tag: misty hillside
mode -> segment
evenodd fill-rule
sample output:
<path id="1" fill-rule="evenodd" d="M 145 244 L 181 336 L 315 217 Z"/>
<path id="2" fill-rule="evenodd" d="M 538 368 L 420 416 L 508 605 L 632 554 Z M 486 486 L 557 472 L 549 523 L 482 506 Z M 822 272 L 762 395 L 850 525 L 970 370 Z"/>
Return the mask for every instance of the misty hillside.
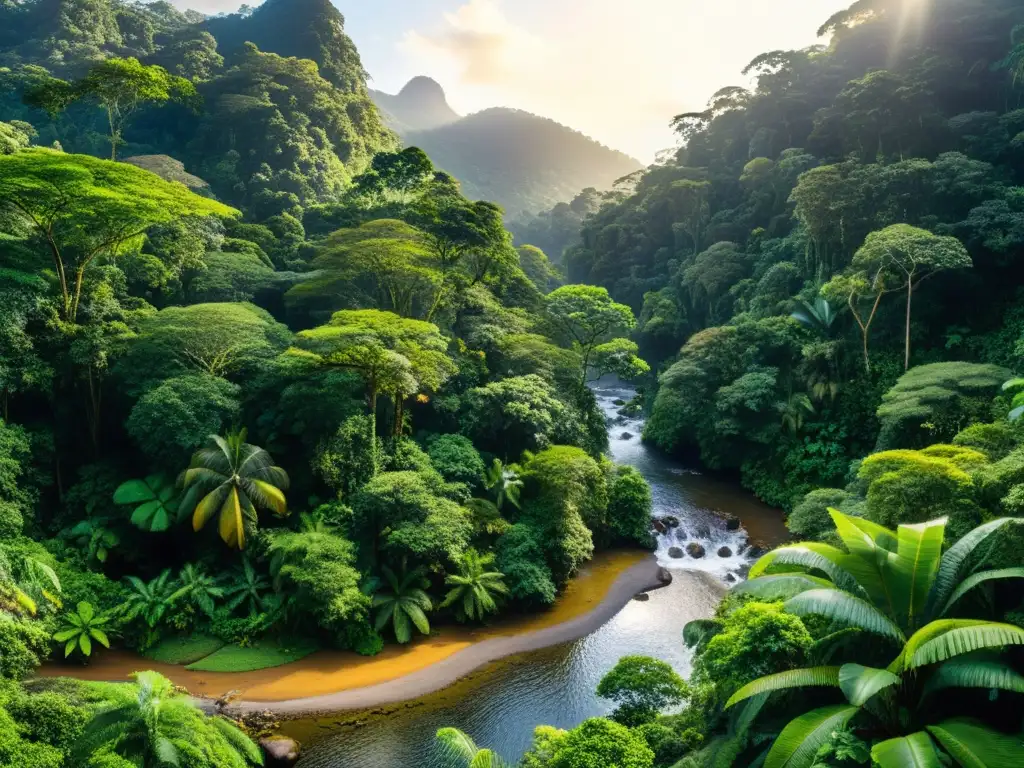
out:
<path id="1" fill-rule="evenodd" d="M 406 144 L 421 147 L 437 165 L 459 179 L 467 196 L 473 199 L 493 200 L 504 208 L 508 217 L 549 209 L 559 202 L 572 199 L 584 188 L 609 189 L 616 180 L 641 168 L 643 164 L 628 155 L 608 148 L 581 133 L 547 118 L 514 109 L 494 108 L 461 118 L 449 107 L 442 87 L 427 77 L 414 78 L 397 96 L 371 91 L 371 95 L 390 127 L 401 135 Z"/>

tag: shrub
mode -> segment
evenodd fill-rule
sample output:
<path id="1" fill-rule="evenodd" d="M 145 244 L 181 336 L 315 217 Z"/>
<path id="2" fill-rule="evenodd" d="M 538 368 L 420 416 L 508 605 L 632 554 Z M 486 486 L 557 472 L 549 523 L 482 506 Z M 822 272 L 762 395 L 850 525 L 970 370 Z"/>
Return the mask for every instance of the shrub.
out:
<path id="1" fill-rule="evenodd" d="M 836 508 L 849 514 L 856 514 L 862 505 L 859 497 L 847 491 L 840 489 L 825 488 L 812 491 L 805 496 L 802 501 L 795 506 L 787 519 L 787 527 L 792 535 L 803 540 L 825 540 L 834 530 L 834 523 L 828 512 L 828 508 Z"/>
<path id="2" fill-rule="evenodd" d="M 462 435 L 451 434 L 430 437 L 427 442 L 429 457 L 434 467 L 447 481 L 465 483 L 470 489 L 478 489 L 482 483 L 485 467 L 483 460 L 471 441 Z"/>
<path id="3" fill-rule="evenodd" d="M 0 677 L 11 679 L 21 679 L 31 674 L 48 654 L 50 649 L 50 634 L 39 622 L 0 615 Z"/>

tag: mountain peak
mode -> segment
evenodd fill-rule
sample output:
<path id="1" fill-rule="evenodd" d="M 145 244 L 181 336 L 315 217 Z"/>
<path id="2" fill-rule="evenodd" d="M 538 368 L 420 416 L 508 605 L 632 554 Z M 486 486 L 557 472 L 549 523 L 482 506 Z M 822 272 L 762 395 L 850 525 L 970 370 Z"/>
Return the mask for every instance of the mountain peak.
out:
<path id="1" fill-rule="evenodd" d="M 445 92 L 441 85 L 431 78 L 424 76 L 413 77 L 396 96 L 372 90 L 371 96 L 385 115 L 392 128 L 400 133 L 435 128 L 455 122 L 460 117 L 448 104 Z"/>

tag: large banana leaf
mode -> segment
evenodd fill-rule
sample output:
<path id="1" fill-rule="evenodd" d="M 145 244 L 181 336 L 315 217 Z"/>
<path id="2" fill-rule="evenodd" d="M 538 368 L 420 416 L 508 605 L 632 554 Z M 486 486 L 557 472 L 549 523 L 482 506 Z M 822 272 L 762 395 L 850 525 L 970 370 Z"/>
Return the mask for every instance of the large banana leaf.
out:
<path id="1" fill-rule="evenodd" d="M 898 626 L 868 602 L 848 593 L 833 589 L 816 589 L 798 594 L 784 603 L 785 609 L 789 612 L 799 616 L 812 615 L 820 615 L 850 626 L 854 626 L 876 634 L 888 637 L 901 644 L 905 642 L 905 637 Z"/>
<path id="2" fill-rule="evenodd" d="M 871 755 L 874 763 L 880 768 L 942 768 L 938 754 L 932 741 L 928 734 L 922 731 L 907 736 L 887 740 L 875 745 L 872 749 Z"/>
<path id="3" fill-rule="evenodd" d="M 946 520 L 942 519 L 915 525 L 900 525 L 898 529 L 898 552 L 896 557 L 891 559 L 889 563 L 893 577 L 886 580 L 894 592 L 897 616 L 906 617 L 906 627 L 914 628 L 923 621 L 932 584 L 941 562 Z"/>
<path id="4" fill-rule="evenodd" d="M 887 670 L 864 666 L 857 664 L 845 664 L 839 669 L 838 684 L 850 703 L 858 707 L 864 705 L 867 701 L 881 690 L 899 683 L 901 679 Z"/>
<path id="5" fill-rule="evenodd" d="M 764 763 L 764 768 L 808 768 L 814 761 L 817 751 L 830 737 L 832 731 L 841 728 L 859 711 L 859 707 L 844 705 L 835 705 L 812 710 L 789 722 L 776 739 Z"/>
<path id="6" fill-rule="evenodd" d="M 1009 578 L 1024 578 L 1024 568 L 1020 567 L 984 571 L 974 574 L 963 580 L 940 611 L 940 615 L 945 615 L 954 604 L 972 589 L 979 585 L 988 581 Z"/>
<path id="7" fill-rule="evenodd" d="M 747 594 L 769 601 L 788 598 L 805 591 L 821 588 L 834 588 L 833 584 L 829 580 L 802 573 L 787 573 L 783 574 L 763 575 L 757 578 L 749 579 L 734 586 L 731 591 L 736 594 Z"/>
<path id="8" fill-rule="evenodd" d="M 818 686 L 837 687 L 840 683 L 840 668 L 835 666 L 790 670 L 761 677 L 742 687 L 732 695 L 726 704 L 726 708 L 730 707 L 739 702 L 756 695 L 775 691 L 808 686 Z"/>
<path id="9" fill-rule="evenodd" d="M 849 523 L 871 536 L 877 545 L 891 553 L 896 553 L 898 550 L 898 537 L 893 531 L 869 520 L 865 518 L 839 513 L 843 515 Z M 830 514 L 839 510 L 829 509 Z"/>
<path id="10" fill-rule="evenodd" d="M 929 624 L 911 638 L 900 655 L 904 669 L 911 669 L 938 662 L 985 648 L 996 648 L 1008 645 L 1024 645 L 1024 630 L 1013 625 L 993 622 L 962 620 L 942 620 Z M 934 625 L 942 625 L 928 635 L 918 638 L 920 634 Z"/>
<path id="11" fill-rule="evenodd" d="M 975 721 L 957 718 L 945 721 L 937 725 L 926 727 L 929 732 L 962 768 L 1011 768 L 1024 765 L 1024 742 L 1021 735 L 1010 736 L 991 729 Z"/>
<path id="12" fill-rule="evenodd" d="M 972 657 L 958 657 L 943 663 L 935 669 L 925 686 L 923 695 L 951 687 L 998 689 L 1024 693 L 1024 677 L 1009 665 L 997 659 L 980 659 Z"/>
<path id="13" fill-rule="evenodd" d="M 875 537 L 861 526 L 855 524 L 852 517 L 845 515 L 837 510 L 829 509 L 830 514 L 836 527 L 837 532 L 849 552 L 842 561 L 844 567 L 856 580 L 871 601 L 877 606 L 891 615 L 899 615 L 898 606 L 895 599 L 894 591 L 887 578 L 890 569 L 889 561 L 895 559 L 896 555 L 876 542 Z M 891 540 L 892 533 L 886 530 L 887 535 Z"/>
<path id="14" fill-rule="evenodd" d="M 962 578 L 962 573 L 969 557 L 991 534 L 1013 521 L 1013 518 L 1001 518 L 989 522 L 975 528 L 960 539 L 942 556 L 939 567 L 935 575 L 926 606 L 926 615 L 928 619 L 934 619 L 939 615 L 938 611 L 947 604 L 949 598 Z"/>
<path id="15" fill-rule="evenodd" d="M 804 542 L 779 548 L 765 554 L 753 565 L 748 575 L 748 579 L 755 579 L 764 573 L 770 565 L 794 565 L 823 571 L 837 587 L 858 594 L 866 594 L 852 574 L 842 565 L 856 558 L 830 545 L 816 542 Z"/>

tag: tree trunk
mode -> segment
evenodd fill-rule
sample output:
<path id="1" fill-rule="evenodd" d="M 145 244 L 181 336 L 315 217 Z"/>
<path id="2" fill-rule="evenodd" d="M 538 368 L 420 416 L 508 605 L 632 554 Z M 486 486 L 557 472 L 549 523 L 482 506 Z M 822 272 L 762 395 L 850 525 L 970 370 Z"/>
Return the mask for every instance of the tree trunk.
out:
<path id="1" fill-rule="evenodd" d="M 404 397 L 399 393 L 395 393 L 395 409 L 393 429 L 393 436 L 397 437 L 402 436 L 404 424 Z"/>
<path id="2" fill-rule="evenodd" d="M 377 450 L 376 430 L 377 414 L 377 402 L 378 396 L 376 383 L 372 382 L 369 388 L 369 395 L 371 411 L 371 427 L 370 431 L 372 466 L 372 474 L 375 478 L 379 471 L 379 460 Z"/>
<path id="3" fill-rule="evenodd" d="M 909 370 L 911 344 L 910 335 L 913 284 L 912 280 L 908 279 L 907 286 L 907 304 L 906 313 L 905 336 L 905 370 Z"/>

